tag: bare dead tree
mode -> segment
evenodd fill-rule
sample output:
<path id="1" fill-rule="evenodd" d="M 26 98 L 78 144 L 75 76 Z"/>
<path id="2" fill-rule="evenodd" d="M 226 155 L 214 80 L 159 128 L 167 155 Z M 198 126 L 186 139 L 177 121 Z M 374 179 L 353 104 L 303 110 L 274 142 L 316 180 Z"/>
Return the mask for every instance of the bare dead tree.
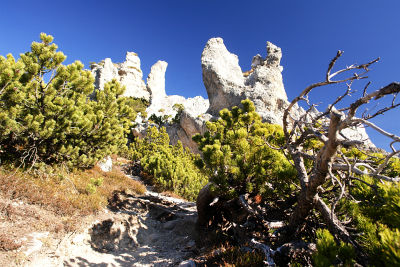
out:
<path id="1" fill-rule="evenodd" d="M 289 105 L 284 113 L 283 126 L 286 142 L 285 146 L 297 171 L 300 185 L 300 191 L 295 209 L 289 220 L 287 228 L 289 232 L 294 232 L 298 226 L 302 224 L 312 209 L 317 210 L 330 230 L 337 238 L 357 246 L 344 225 L 335 214 L 335 207 L 341 198 L 349 194 L 346 186 L 353 180 L 361 180 L 356 176 L 365 175 L 381 181 L 398 182 L 400 178 L 395 178 L 382 174 L 390 159 L 400 153 L 394 145 L 400 142 L 400 137 L 385 131 L 369 120 L 397 107 L 400 103 L 396 103 L 396 97 L 400 90 L 400 83 L 395 82 L 370 93 L 366 93 L 370 83 L 365 86 L 362 95 L 355 101 L 346 107 L 337 109 L 338 103 L 342 104 L 344 98 L 355 92 L 352 87 L 354 81 L 365 79 L 371 65 L 378 62 L 379 58 L 364 64 L 349 66 L 332 73 L 335 64 L 342 55 L 342 51 L 338 51 L 337 55 L 331 61 L 326 72 L 325 80 L 311 85 L 304 89 Z M 344 130 L 358 127 L 369 127 L 392 140 L 391 146 L 392 152 L 386 154 L 385 158 L 378 163 L 370 158 L 362 160 L 354 158 L 348 158 L 340 152 L 340 147 L 356 147 L 360 148 L 363 144 L 363 140 L 351 139 L 343 134 Z M 325 112 L 316 112 L 314 106 L 309 103 L 308 95 L 313 89 L 334 84 L 346 84 L 346 91 L 332 102 Z M 393 95 L 392 103 L 372 114 L 363 114 L 361 118 L 356 117 L 357 111 L 363 106 L 371 101 L 375 101 L 387 95 Z M 338 189 L 331 203 L 326 203 L 319 195 L 326 189 L 322 186 L 328 182 Z M 300 116 L 292 117 L 292 109 L 302 100 L 310 107 Z M 307 141 L 312 139 L 321 141 L 322 147 L 316 154 L 305 145 Z M 312 160 L 312 168 L 307 169 L 305 162 Z M 344 78 L 336 79 L 339 75 Z"/>

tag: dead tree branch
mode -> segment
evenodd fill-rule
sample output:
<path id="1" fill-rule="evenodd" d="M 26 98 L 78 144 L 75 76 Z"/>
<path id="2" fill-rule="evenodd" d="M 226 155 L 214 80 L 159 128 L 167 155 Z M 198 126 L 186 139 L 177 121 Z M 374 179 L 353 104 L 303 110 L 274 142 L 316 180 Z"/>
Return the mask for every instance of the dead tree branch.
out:
<path id="1" fill-rule="evenodd" d="M 286 141 L 286 148 L 298 173 L 298 179 L 301 187 L 298 196 L 297 205 L 289 220 L 288 228 L 291 233 L 300 225 L 314 208 L 320 213 L 323 220 L 333 234 L 342 240 L 357 246 L 354 242 L 345 228 L 335 214 L 335 207 L 343 197 L 348 197 L 348 188 L 347 183 L 354 179 L 364 181 L 357 177 L 368 176 L 382 181 L 395 182 L 400 181 L 400 177 L 390 177 L 384 174 L 385 168 L 393 157 L 400 153 L 392 145 L 400 141 L 400 137 L 384 130 L 368 120 L 399 106 L 400 103 L 395 103 L 397 95 L 400 91 L 400 83 L 395 82 L 370 93 L 366 93 L 371 83 L 367 83 L 362 92 L 361 96 L 348 106 L 337 110 L 334 106 L 341 102 L 346 97 L 356 92 L 352 88 L 353 83 L 357 80 L 365 79 L 371 65 L 379 61 L 379 58 L 363 64 L 349 66 L 333 72 L 336 62 L 342 56 L 343 52 L 339 51 L 329 64 L 325 76 L 325 80 L 308 86 L 289 104 L 284 113 L 283 120 L 283 129 Z M 394 140 L 391 145 L 393 152 L 386 154 L 380 163 L 376 160 L 360 160 L 356 158 L 338 157 L 337 155 L 341 146 L 348 147 L 361 147 L 365 141 L 347 137 L 342 132 L 343 130 L 360 126 L 369 127 L 381 134 Z M 333 84 L 346 84 L 346 91 L 335 99 L 325 112 L 315 112 L 315 105 L 309 104 L 308 94 L 316 88 Z M 379 110 L 373 114 L 357 118 L 356 113 L 360 107 L 388 95 L 393 95 L 393 99 L 390 105 Z M 316 139 L 324 143 L 315 157 L 304 145 L 308 139 Z M 310 108 L 296 118 L 291 114 L 292 110 L 300 101 L 305 101 Z M 326 194 L 334 193 L 331 208 L 318 196 L 319 188 Z M 323 190 L 323 184 L 332 179 L 333 189 Z M 306 169 L 305 160 L 313 162 L 312 169 Z M 339 75 L 345 75 L 339 79 L 334 79 Z"/>

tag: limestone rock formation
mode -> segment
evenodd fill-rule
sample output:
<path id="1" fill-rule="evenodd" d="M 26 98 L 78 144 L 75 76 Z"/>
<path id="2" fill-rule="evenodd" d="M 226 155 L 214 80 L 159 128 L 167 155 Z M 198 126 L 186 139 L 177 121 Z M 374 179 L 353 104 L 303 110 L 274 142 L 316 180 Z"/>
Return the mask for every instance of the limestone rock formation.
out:
<path id="1" fill-rule="evenodd" d="M 126 86 L 126 90 L 123 96 L 129 96 L 137 98 L 143 98 L 149 101 L 150 97 L 150 94 L 143 80 L 143 74 L 140 65 L 140 59 L 136 53 L 132 52 L 127 52 L 125 62 L 121 63 L 112 63 L 111 59 L 107 58 L 102 62 L 95 64 L 91 65 L 92 72 L 95 78 L 95 87 L 98 89 L 102 89 L 105 83 L 114 79 L 118 80 L 122 85 Z"/>
<path id="2" fill-rule="evenodd" d="M 200 96 L 193 98 L 189 98 L 187 99 L 181 96 L 175 95 L 167 96 L 165 89 L 165 74 L 167 67 L 167 62 L 163 61 L 159 61 L 153 65 L 147 79 L 147 87 L 150 94 L 150 105 L 147 110 L 148 115 L 154 114 L 158 116 L 167 116 L 174 117 L 177 112 L 174 108 L 174 104 L 179 104 L 183 105 L 186 111 L 194 117 L 206 112 L 209 106 L 208 101 Z"/>
<path id="3" fill-rule="evenodd" d="M 270 42 L 266 42 L 266 56 L 257 55 L 253 57 L 251 64 L 251 70 L 243 73 L 239 65 L 239 58 L 228 51 L 221 38 L 212 38 L 206 44 L 201 57 L 201 61 L 203 81 L 206 88 L 209 100 L 199 97 L 187 99 L 177 95 L 167 96 L 165 89 L 165 75 L 168 63 L 164 61 L 159 61 L 153 65 L 147 79 L 147 87 L 142 79 L 143 75 L 140 66 L 140 60 L 136 53 L 127 52 L 125 63 L 113 64 L 110 59 L 105 59 L 103 64 L 96 64 L 91 67 L 96 79 L 96 88 L 102 88 L 105 82 L 115 78 L 128 88 L 125 95 L 149 100 L 150 105 L 147 109 L 148 116 L 155 115 L 164 118 L 174 118 L 177 112 L 173 105 L 180 104 L 185 108 L 181 114 L 179 123 L 168 123 L 164 125 L 167 129 L 172 144 L 180 140 L 185 147 L 189 147 L 193 152 L 198 152 L 197 146 L 192 140 L 192 136 L 197 133 L 203 134 L 206 130 L 205 122 L 218 116 L 221 109 L 240 105 L 241 101 L 247 98 L 254 102 L 256 110 L 266 122 L 282 125 L 284 110 L 289 104 L 283 82 L 282 75 L 283 68 L 280 64 L 282 53 L 281 49 Z M 343 135 L 362 140 L 369 146 L 373 146 L 366 133 L 364 128 L 351 130 L 347 130 Z M 138 136 L 143 136 L 147 127 L 151 124 L 146 119 L 142 121 L 139 117 L 134 134 Z M 304 114 L 304 110 L 296 105 L 292 110 L 291 117 L 296 118 Z"/>
<path id="4" fill-rule="evenodd" d="M 210 103 L 209 113 L 213 115 L 218 115 L 219 110 L 239 105 L 241 100 L 244 99 L 244 95 L 245 87 L 243 74 L 238 62 L 239 62 L 238 57 L 227 50 L 223 42 L 222 38 L 212 38 L 207 43 L 203 51 L 201 59 L 203 77 L 203 81 L 206 88 Z"/>
<path id="5" fill-rule="evenodd" d="M 245 77 L 239 65 L 238 57 L 227 50 L 221 38 L 212 38 L 207 43 L 202 54 L 202 60 L 203 80 L 209 97 L 210 105 L 208 112 L 213 115 L 218 115 L 219 110 L 239 105 L 241 100 L 248 98 L 254 102 L 257 111 L 262 117 L 266 121 L 271 123 L 282 124 L 282 119 L 284 107 L 288 104 L 287 97 L 284 87 L 281 73 L 283 68 L 280 64 L 282 53 L 280 48 L 267 41 L 267 57 L 265 58 L 259 55 L 255 56 L 252 61 L 252 68 Z"/>
<path id="6" fill-rule="evenodd" d="M 267 56 L 265 59 L 258 55 L 252 60 L 252 73 L 247 77 L 245 82 L 247 89 L 245 92 L 245 98 L 251 99 L 254 103 L 257 111 L 265 121 L 276 124 L 282 125 L 283 112 L 286 106 L 289 104 L 287 98 L 282 79 L 282 73 L 283 67 L 279 65 L 282 55 L 281 49 L 269 42 L 267 42 Z"/>
<path id="7" fill-rule="evenodd" d="M 157 61 L 152 67 L 147 79 L 147 86 L 149 93 L 150 91 L 151 102 L 155 104 L 157 103 L 162 104 L 162 100 L 167 96 L 165 90 L 165 74 L 168 64 L 167 62 L 163 61 Z"/>
<path id="8" fill-rule="evenodd" d="M 247 98 L 254 102 L 256 110 L 261 116 L 263 120 L 270 123 L 283 125 L 283 114 L 285 109 L 289 104 L 283 82 L 282 75 L 283 68 L 280 64 L 282 53 L 280 48 L 269 42 L 266 43 L 267 56 L 264 58 L 259 54 L 252 58 L 251 69 L 243 74 L 239 65 L 238 57 L 227 50 L 221 38 L 212 38 L 207 43 L 202 54 L 203 81 L 208 93 L 210 103 L 210 107 L 207 112 L 218 117 L 218 111 L 223 108 L 230 108 L 240 104 L 240 101 Z M 356 128 L 354 129 L 346 129 L 342 134 L 351 139 L 362 140 L 368 147 L 374 147 L 367 134 L 364 128 Z M 297 105 L 292 110 L 291 117 L 298 118 L 305 111 Z M 191 125 L 187 123 L 184 125 Z"/>

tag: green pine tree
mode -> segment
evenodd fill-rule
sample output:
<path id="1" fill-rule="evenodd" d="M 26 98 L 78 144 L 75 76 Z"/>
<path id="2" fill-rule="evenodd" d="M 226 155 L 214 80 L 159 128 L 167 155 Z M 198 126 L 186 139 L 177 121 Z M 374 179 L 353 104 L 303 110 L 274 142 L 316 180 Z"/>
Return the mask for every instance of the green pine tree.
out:
<path id="1" fill-rule="evenodd" d="M 296 173 L 292 166 L 281 151 L 275 150 L 270 147 L 281 145 L 283 141 L 283 132 L 280 126 L 261 122 L 260 116 L 255 111 L 254 104 L 248 99 L 242 101 L 243 108 L 233 107 L 231 111 L 224 109 L 220 111 L 221 118 L 214 122 L 207 122 L 208 131 L 202 136 L 198 134 L 192 138 L 199 144 L 204 157 L 199 163 L 201 167 L 205 167 L 210 177 L 210 181 L 215 185 L 214 189 L 217 195 L 230 199 L 246 193 L 259 194 L 269 197 L 274 196 L 282 196 L 289 193 L 293 189 L 292 187 Z"/>
<path id="2" fill-rule="evenodd" d="M 106 85 L 104 91 L 97 92 L 95 102 L 88 97 L 94 92 L 94 79 L 90 71 L 83 69 L 83 64 L 78 61 L 68 65 L 62 64 L 66 57 L 62 52 L 57 51 L 57 45 L 52 42 L 54 37 L 42 33 L 40 36 L 41 42 L 32 42 L 31 51 L 22 54 L 17 61 L 10 55 L 5 58 L 0 56 L 0 141 L 1 159 L 31 165 L 39 162 L 46 163 L 55 163 L 66 162 L 71 166 L 90 166 L 105 156 L 125 147 L 127 142 L 126 137 L 136 114 L 130 105 L 132 101 L 121 96 L 124 90 L 117 82 L 113 81 Z"/>

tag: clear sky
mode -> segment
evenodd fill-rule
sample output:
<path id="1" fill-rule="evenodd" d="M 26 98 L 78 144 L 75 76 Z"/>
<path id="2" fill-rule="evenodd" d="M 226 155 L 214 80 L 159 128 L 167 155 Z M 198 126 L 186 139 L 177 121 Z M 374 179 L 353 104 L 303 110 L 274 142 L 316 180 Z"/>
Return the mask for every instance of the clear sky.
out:
<path id="1" fill-rule="evenodd" d="M 352 0 L 323 1 L 319 0 L 290 0 L 273 1 L 267 0 L 251 1 L 199 0 L 118 1 L 86 0 L 52 1 L 4 0 L 0 6 L 0 55 L 11 53 L 15 55 L 28 51 L 31 42 L 38 39 L 40 32 L 52 34 L 61 51 L 68 56 L 67 63 L 80 59 L 88 68 L 89 62 L 98 61 L 110 56 L 113 62 L 123 62 L 127 51 L 133 51 L 138 53 L 142 63 L 142 69 L 146 78 L 152 65 L 158 60 L 166 60 L 169 64 L 166 75 L 166 86 L 167 94 L 177 94 L 189 97 L 198 95 L 207 96 L 202 80 L 201 67 L 201 53 L 207 40 L 213 37 L 222 37 L 229 51 L 239 56 L 239 62 L 243 71 L 250 69 L 250 63 L 253 56 L 257 54 L 266 55 L 265 42 L 270 41 L 281 47 L 283 52 L 282 64 L 284 68 L 283 75 L 285 87 L 290 101 L 306 86 L 323 79 L 326 68 L 330 60 L 339 49 L 345 52 L 341 62 L 342 66 L 367 61 L 380 56 L 382 61 L 374 66 L 370 76 L 372 82 L 371 89 L 384 86 L 393 81 L 399 81 L 400 69 L 399 43 L 400 39 L 400 1 Z M 400 109 L 390 112 L 374 121 L 385 129 L 400 135 Z M 312 96 L 313 101 L 326 103 L 331 98 L 341 92 L 339 88 L 319 88 Z M 368 131 L 376 144 L 384 148 L 387 141 Z M 361 82 L 357 85 L 361 90 L 366 82 Z"/>

